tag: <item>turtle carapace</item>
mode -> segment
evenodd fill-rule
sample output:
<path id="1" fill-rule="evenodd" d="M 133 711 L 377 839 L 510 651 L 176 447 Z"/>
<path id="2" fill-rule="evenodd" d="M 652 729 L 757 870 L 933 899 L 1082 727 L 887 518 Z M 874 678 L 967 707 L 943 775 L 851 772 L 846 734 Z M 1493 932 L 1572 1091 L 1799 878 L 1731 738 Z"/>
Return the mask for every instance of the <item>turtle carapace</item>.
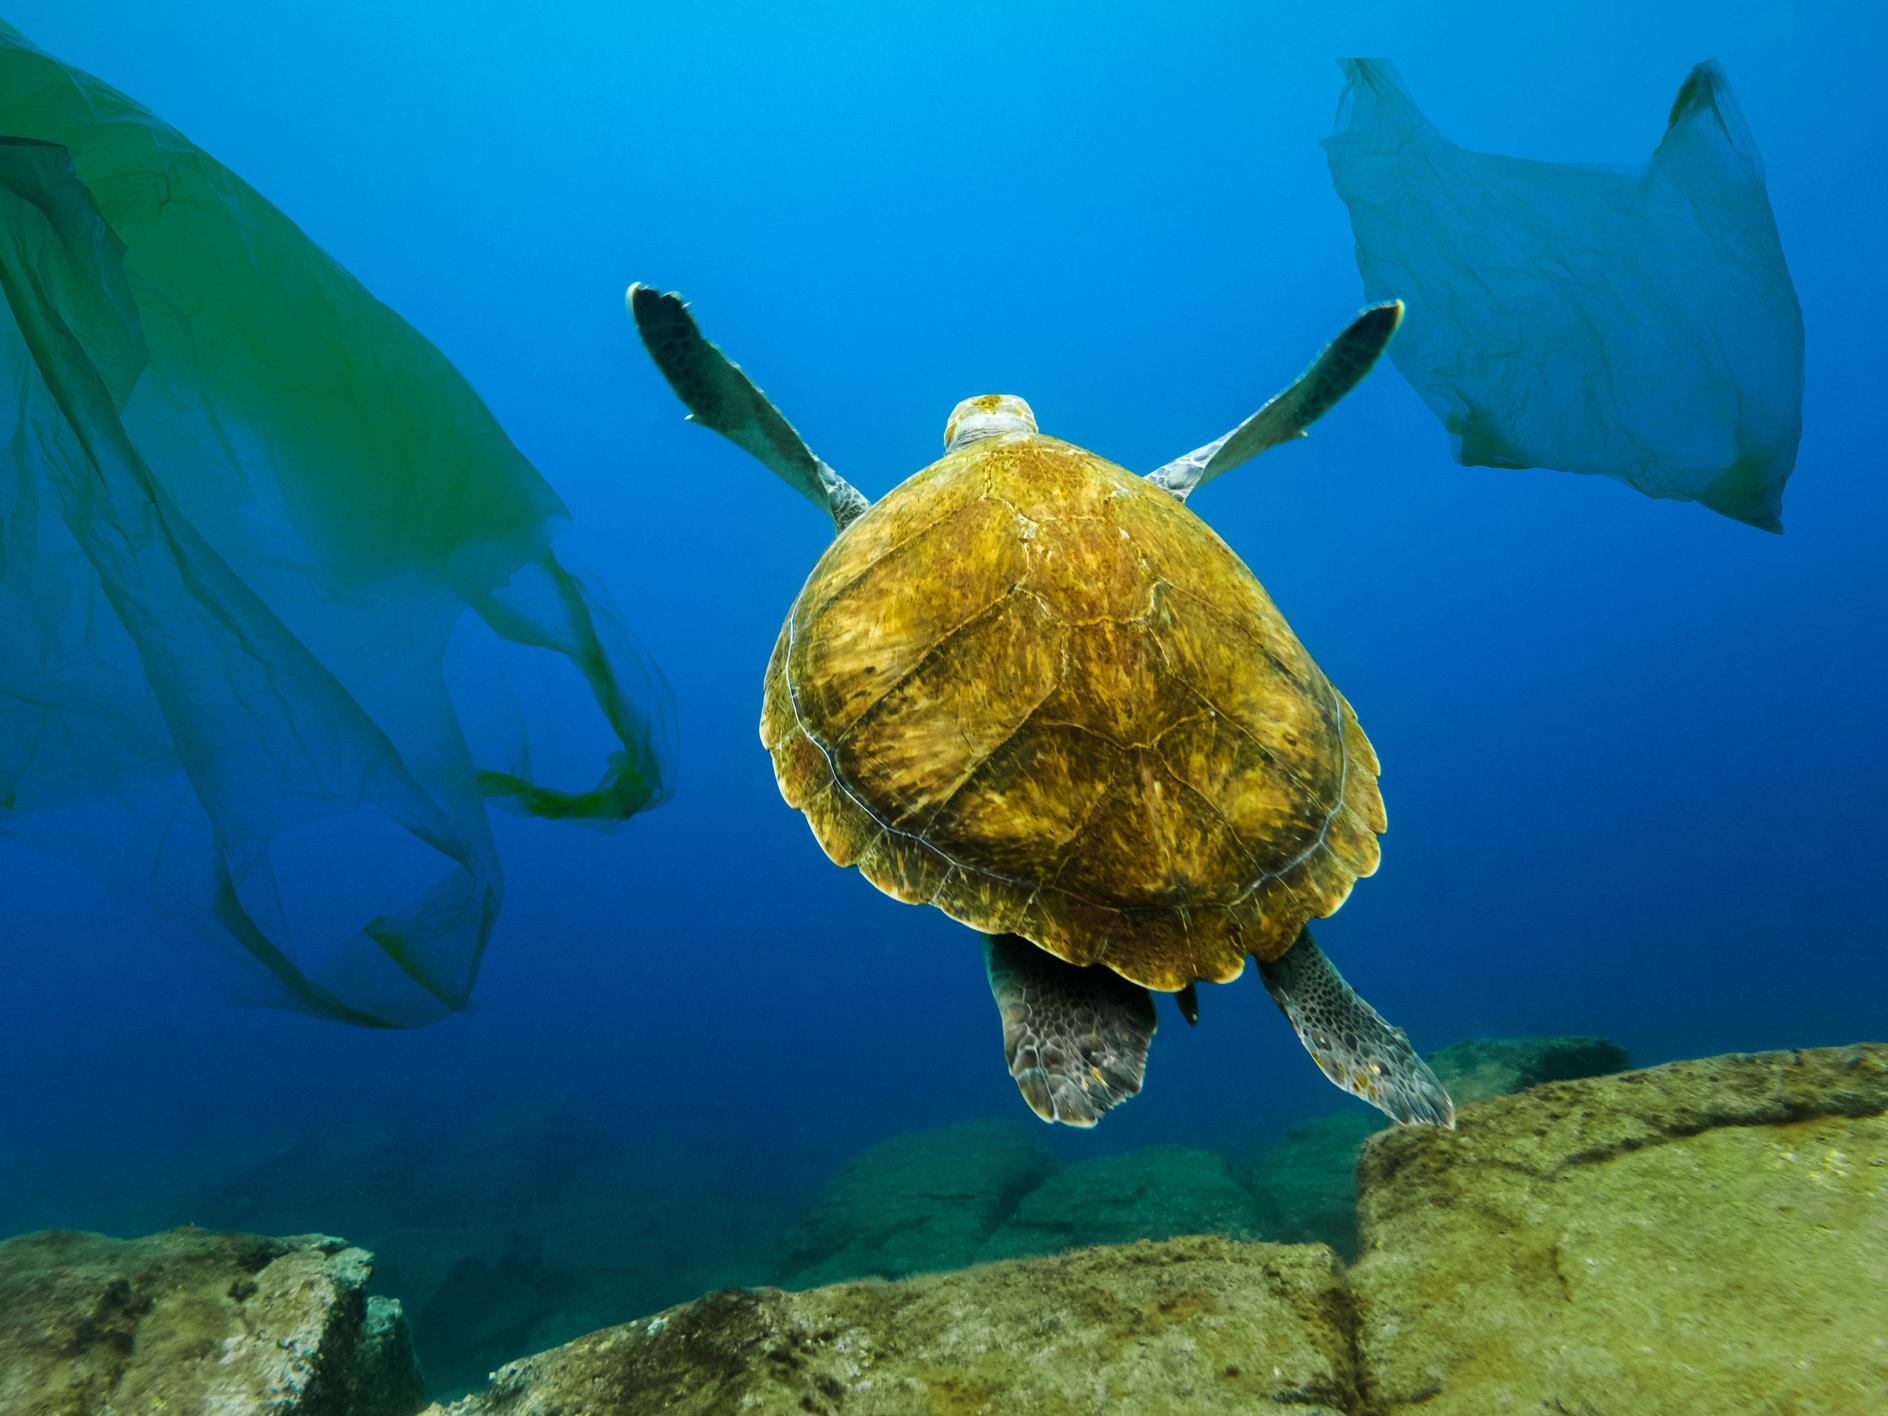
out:
<path id="1" fill-rule="evenodd" d="M 1306 921 L 1331 915 L 1378 862 L 1384 819 L 1376 756 L 1349 703 L 1327 680 L 1243 562 L 1185 503 L 1198 486 L 1261 451 L 1299 435 L 1367 373 L 1401 319 L 1397 302 L 1365 310 L 1293 385 L 1226 436 L 1143 477 L 1038 430 L 1031 408 L 1015 395 L 981 395 L 959 403 L 945 427 L 945 455 L 872 504 L 812 453 L 747 377 L 701 336 L 680 298 L 635 285 L 628 301 L 649 352 L 698 422 L 731 438 L 829 513 L 838 532 L 791 604 L 766 673 L 760 730 L 785 800 L 804 813 L 826 854 L 901 901 L 933 905 L 981 934 L 1012 1076 L 1042 1118 L 1084 1126 L 1139 1089 L 1155 1021 L 1148 990 L 1177 993 L 1190 1017 L 1195 982 L 1230 983 L 1254 957 L 1267 987 L 1329 1078 L 1402 1122 L 1454 1123 L 1448 1095 L 1409 1044 L 1345 983 L 1309 936 Z"/>

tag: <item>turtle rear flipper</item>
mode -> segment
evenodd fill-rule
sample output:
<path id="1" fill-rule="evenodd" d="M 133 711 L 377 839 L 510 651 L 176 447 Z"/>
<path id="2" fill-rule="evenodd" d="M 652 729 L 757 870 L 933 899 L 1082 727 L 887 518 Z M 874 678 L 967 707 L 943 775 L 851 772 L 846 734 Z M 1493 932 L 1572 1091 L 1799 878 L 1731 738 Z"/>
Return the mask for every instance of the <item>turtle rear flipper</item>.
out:
<path id="1" fill-rule="evenodd" d="M 720 434 L 762 462 L 814 504 L 827 511 L 840 531 L 868 507 L 867 499 L 813 453 L 779 411 L 740 368 L 702 336 L 684 301 L 676 293 L 663 294 L 637 283 L 627 291 L 626 302 L 648 352 L 679 398 L 690 410 L 689 419 Z"/>
<path id="2" fill-rule="evenodd" d="M 986 972 L 1003 1021 L 1005 1050 L 1011 1074 L 1025 1100 L 1042 1120 L 1089 1128 L 1108 1110 L 1140 1092 L 1150 1042 L 1158 1024 L 1149 992 L 1103 966 L 1071 966 L 1015 935 L 985 935 Z"/>
<path id="3" fill-rule="evenodd" d="M 1454 1107 L 1444 1087 L 1409 1042 L 1406 1034 L 1386 1021 L 1350 987 L 1312 939 L 1307 928 L 1280 959 L 1258 963 L 1261 979 L 1313 1058 L 1334 1084 L 1370 1103 L 1402 1124 L 1432 1124 L 1449 1129 L 1455 1128 Z"/>

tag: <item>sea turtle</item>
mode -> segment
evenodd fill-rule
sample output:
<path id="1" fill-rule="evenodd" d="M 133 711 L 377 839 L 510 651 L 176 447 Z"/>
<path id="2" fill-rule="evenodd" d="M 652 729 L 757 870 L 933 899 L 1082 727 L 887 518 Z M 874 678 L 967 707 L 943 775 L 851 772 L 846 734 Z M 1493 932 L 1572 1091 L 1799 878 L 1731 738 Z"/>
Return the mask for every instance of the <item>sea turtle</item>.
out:
<path id="1" fill-rule="evenodd" d="M 1149 990 L 1175 992 L 1189 1023 L 1197 1017 L 1196 981 L 1231 982 L 1252 955 L 1267 988 L 1329 1079 L 1401 1121 L 1454 1125 L 1448 1094 L 1406 1040 L 1343 981 L 1304 926 L 1339 909 L 1356 879 L 1376 870 L 1384 821 L 1376 757 L 1348 702 L 1325 678 L 1243 562 L 1185 505 L 1190 492 L 1236 464 L 1302 433 L 1367 373 L 1401 320 L 1400 301 L 1365 309 L 1293 384 L 1227 435 L 1142 477 L 1039 430 L 1027 402 L 1010 394 L 961 401 L 945 426 L 945 455 L 872 504 L 815 455 L 742 371 L 702 336 L 681 297 L 634 285 L 627 302 L 650 355 L 697 422 L 734 441 L 830 515 L 837 533 L 789 608 L 766 674 L 760 732 L 785 800 L 804 813 L 825 853 L 901 901 L 932 904 L 981 934 L 1011 1073 L 1029 1105 L 1042 1119 L 1086 1126 L 1139 1090 L 1156 1018 Z"/>

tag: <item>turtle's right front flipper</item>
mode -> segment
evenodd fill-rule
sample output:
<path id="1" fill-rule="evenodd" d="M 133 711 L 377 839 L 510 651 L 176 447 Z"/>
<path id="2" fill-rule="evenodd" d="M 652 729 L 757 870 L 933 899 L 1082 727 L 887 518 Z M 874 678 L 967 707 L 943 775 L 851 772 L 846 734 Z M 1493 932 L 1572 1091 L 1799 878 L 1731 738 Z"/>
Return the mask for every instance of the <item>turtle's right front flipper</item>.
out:
<path id="1" fill-rule="evenodd" d="M 1068 964 L 1015 935 L 988 935 L 984 937 L 988 980 L 1002 1017 L 1005 1050 L 1011 1072 L 1025 1100 L 1042 1120 L 1084 1127 L 1093 1126 L 1104 1112 L 1140 1092 L 1150 1042 L 1158 1024 L 1148 991 L 1102 966 L 1081 967 Z"/>
<path id="2" fill-rule="evenodd" d="M 762 462 L 831 517 L 837 530 L 842 530 L 869 506 L 866 498 L 811 452 L 792 426 L 737 365 L 703 337 L 679 295 L 636 284 L 628 288 L 627 303 L 648 353 L 690 412 L 690 419 L 724 436 Z"/>
<path id="3" fill-rule="evenodd" d="M 1367 308 L 1325 348 L 1299 378 L 1228 434 L 1147 474 L 1147 479 L 1183 502 L 1198 487 L 1272 447 L 1306 435 L 1306 429 L 1345 396 L 1371 370 L 1400 324 L 1404 310 L 1401 300 Z"/>
<path id="4" fill-rule="evenodd" d="M 1454 1129 L 1454 1105 L 1443 1086 L 1400 1029 L 1390 1024 L 1353 990 L 1311 938 L 1308 928 L 1281 958 L 1258 964 L 1263 983 L 1315 1061 L 1332 1082 L 1404 1124 L 1428 1124 Z"/>

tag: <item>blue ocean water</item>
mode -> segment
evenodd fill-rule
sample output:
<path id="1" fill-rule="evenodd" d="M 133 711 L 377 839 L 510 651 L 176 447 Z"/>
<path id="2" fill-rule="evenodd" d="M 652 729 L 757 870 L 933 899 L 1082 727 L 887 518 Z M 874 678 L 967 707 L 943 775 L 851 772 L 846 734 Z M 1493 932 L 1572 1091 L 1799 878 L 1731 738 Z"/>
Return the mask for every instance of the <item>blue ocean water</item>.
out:
<path id="1" fill-rule="evenodd" d="M 249 180 L 455 362 L 575 513 L 561 548 L 604 587 L 674 690 L 682 767 L 674 800 L 611 834 L 501 817 L 508 900 L 470 1012 L 417 1032 L 368 1032 L 230 1002 L 80 873 L 0 853 L 8 963 L 0 998 L 0 1142 L 5 1232 L 54 1224 L 128 1232 L 217 1216 L 229 1157 L 275 1155 L 308 1136 L 479 1129 L 518 1114 L 568 1113 L 635 1146 L 654 1190 L 713 1182 L 721 1202 L 768 1216 L 876 1139 L 970 1117 L 1021 1116 L 972 935 L 935 913 L 899 906 L 828 862 L 778 794 L 756 735 L 761 675 L 783 612 L 830 535 L 826 522 L 736 449 L 687 425 L 621 308 L 630 280 L 678 289 L 826 460 L 873 496 L 934 458 L 949 408 L 969 393 L 1022 392 L 1047 430 L 1140 470 L 1222 433 L 1292 377 L 1363 301 L 1348 222 L 1324 164 L 1345 52 L 1388 53 L 1431 118 L 1463 146 L 1561 161 L 1642 163 L 1691 64 L 1718 59 L 1756 136 L 1808 332 L 1804 435 L 1780 538 L 1595 477 L 1455 467 L 1436 421 L 1386 363 L 1313 433 L 1203 490 L 1193 505 L 1248 562 L 1363 722 L 1384 761 L 1385 861 L 1319 937 L 1353 982 L 1425 1048 L 1482 1035 L 1602 1033 L 1643 1061 L 1883 1035 L 1888 662 L 1879 254 L 1888 244 L 1881 19 L 1864 5 L 1673 5 L 1614 26 L 1595 13 L 1454 4 L 1439 18 L 1372 6 L 1341 27 L 1258 7 L 735 5 L 236 5 L 17 0 L 5 17 L 44 48 L 132 94 Z M 1164 1011 L 1143 1095 L 1092 1132 L 1048 1137 L 1071 1156 L 1170 1141 L 1215 1148 L 1261 1136 L 1337 1102 L 1251 976 L 1203 996 L 1197 1030 Z M 520 1187 L 513 1223 L 529 1230 L 534 1190 Z M 283 1227 L 340 1227 L 314 1211 Z"/>

